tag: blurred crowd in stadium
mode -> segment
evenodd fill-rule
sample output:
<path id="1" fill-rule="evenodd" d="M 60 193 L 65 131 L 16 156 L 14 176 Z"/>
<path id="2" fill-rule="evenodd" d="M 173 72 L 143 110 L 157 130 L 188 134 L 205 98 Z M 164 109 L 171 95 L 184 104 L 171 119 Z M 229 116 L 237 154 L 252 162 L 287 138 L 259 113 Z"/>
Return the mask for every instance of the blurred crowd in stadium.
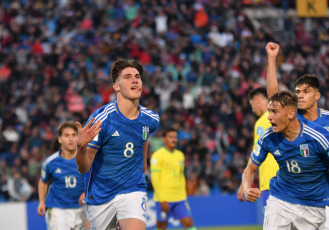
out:
<path id="1" fill-rule="evenodd" d="M 186 155 L 187 195 L 207 195 L 213 193 L 235 193 L 241 180 L 241 176 L 253 145 L 253 126 L 256 119 L 248 103 L 247 94 L 249 90 L 266 84 L 266 42 L 277 41 L 282 48 L 277 60 L 280 88 L 293 89 L 293 82 L 304 73 L 314 73 L 322 80 L 320 107 L 329 109 L 329 77 L 328 71 L 329 19 L 307 20 L 292 16 L 284 18 L 278 31 L 273 31 L 267 22 L 258 21 L 257 26 L 244 12 L 243 0 L 138 0 L 61 0 L 55 1 L 33 0 L 16 1 L 1 1 L 0 6 L 0 200 L 34 200 L 38 199 L 37 188 L 43 158 L 54 152 L 51 146 L 58 125 L 65 120 L 86 121 L 93 110 L 115 99 L 115 95 L 109 75 L 109 68 L 114 60 L 121 58 L 136 58 L 144 65 L 142 104 L 160 114 L 161 128 L 150 140 L 149 157 L 161 144 L 161 129 L 171 127 L 178 129 L 179 147 Z M 149 191 L 153 187 L 149 181 Z"/>

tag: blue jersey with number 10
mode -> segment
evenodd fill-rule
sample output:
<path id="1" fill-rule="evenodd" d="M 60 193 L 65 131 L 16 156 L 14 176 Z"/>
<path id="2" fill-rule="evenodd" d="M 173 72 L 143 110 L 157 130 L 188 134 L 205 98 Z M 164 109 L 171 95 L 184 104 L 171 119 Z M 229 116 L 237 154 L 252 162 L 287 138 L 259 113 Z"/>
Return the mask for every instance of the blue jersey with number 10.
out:
<path id="1" fill-rule="evenodd" d="M 142 106 L 139 106 L 139 115 L 137 119 L 133 120 L 128 119 L 120 112 L 116 101 L 104 106 L 94 112 L 90 117 L 88 121 L 95 116 L 95 121 L 100 120 L 102 121 L 101 131 L 87 146 L 98 150 L 93 163 L 89 172 L 85 174 L 86 194 L 85 202 L 92 205 L 96 205 L 105 203 L 113 199 L 116 195 L 138 191 L 146 191 L 147 187 L 143 170 L 143 147 L 150 134 L 155 131 L 159 123 L 159 114 Z"/>
<path id="2" fill-rule="evenodd" d="M 329 205 L 329 184 L 326 175 L 329 159 L 328 155 L 329 151 L 329 133 L 322 127 L 310 121 L 305 121 L 301 123 L 301 130 L 298 137 L 293 141 L 289 141 L 283 137 L 282 133 L 274 133 L 272 127 L 268 128 L 260 138 L 254 150 L 251 155 L 251 159 L 253 163 L 259 166 L 264 160 L 269 151 L 272 154 L 279 165 L 279 170 L 276 177 L 270 180 L 270 191 L 271 195 L 288 202 L 308 206 L 325 206 Z"/>
<path id="3" fill-rule="evenodd" d="M 65 209 L 78 208 L 82 207 L 79 203 L 79 199 L 81 195 L 84 191 L 84 179 L 83 175 L 78 172 L 76 162 L 74 158 L 69 160 L 62 157 L 61 154 L 61 150 L 46 158 L 43 163 L 42 167 L 41 176 L 41 181 L 48 183 L 49 181 L 49 187 L 46 199 L 46 208 L 58 208 Z"/>

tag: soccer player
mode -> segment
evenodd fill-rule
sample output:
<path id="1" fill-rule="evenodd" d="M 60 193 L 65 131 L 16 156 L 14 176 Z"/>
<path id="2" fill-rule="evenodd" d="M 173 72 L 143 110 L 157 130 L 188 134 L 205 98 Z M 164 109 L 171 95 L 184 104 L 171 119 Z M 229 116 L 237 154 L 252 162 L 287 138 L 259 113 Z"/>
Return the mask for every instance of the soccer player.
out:
<path id="1" fill-rule="evenodd" d="M 82 202 L 84 198 L 84 177 L 78 172 L 76 162 L 74 158 L 77 150 L 78 130 L 78 126 L 73 122 L 66 121 L 59 126 L 57 133 L 58 137 L 57 139 L 61 147 L 60 150 L 51 155 L 45 159 L 42 166 L 41 177 L 38 188 L 39 198 L 39 205 L 37 209 L 38 214 L 42 216 L 46 215 L 47 229 L 59 229 L 64 230 L 79 229 L 83 229 L 85 223 L 87 219 L 87 214 L 86 209 Z"/>
<path id="2" fill-rule="evenodd" d="M 259 118 L 256 122 L 254 126 L 254 145 L 253 149 L 254 149 L 260 136 L 262 135 L 265 130 L 271 126 L 271 125 L 268 119 L 268 112 L 267 108 L 268 100 L 266 88 L 260 87 L 250 91 L 248 95 L 249 102 L 251 106 L 253 111 Z M 260 183 L 259 187 L 262 192 L 262 199 L 263 207 L 266 207 L 266 202 L 269 196 L 269 183 L 271 178 L 275 176 L 279 168 L 277 163 L 272 155 L 268 154 L 265 160 L 259 168 L 259 177 Z M 241 184 L 237 194 L 240 201 L 244 201 L 243 192 L 243 187 L 241 182 Z"/>
<path id="3" fill-rule="evenodd" d="M 268 106 L 269 113 L 268 118 L 272 127 L 268 128 L 259 139 L 257 145 L 251 155 L 251 160 L 244 171 L 243 178 L 243 182 L 244 194 L 247 201 L 253 202 L 262 194 L 258 188 L 251 188 L 255 172 L 265 159 L 268 153 L 271 153 L 279 164 L 280 168 L 276 176 L 270 182 L 270 195 L 265 208 L 264 224 L 263 229 L 323 229 L 325 221 L 325 206 L 329 204 L 329 184 L 326 177 L 328 161 L 329 141 L 329 133 L 322 127 L 310 121 L 299 121 L 296 115 L 297 111 L 298 96 L 289 91 L 276 92 L 270 99 Z"/>
<path id="4" fill-rule="evenodd" d="M 163 132 L 162 139 L 165 146 L 154 152 L 151 158 L 151 180 L 154 190 L 154 200 L 156 204 L 157 221 L 156 230 L 162 230 L 166 229 L 170 216 L 180 220 L 184 228 L 190 230 L 195 230 L 196 228 L 193 223 L 190 207 L 187 202 L 186 187 L 186 182 L 184 173 L 185 161 L 184 154 L 180 151 L 176 149 L 177 141 L 177 131 L 174 129 L 168 129 Z"/>
<path id="5" fill-rule="evenodd" d="M 329 131 L 329 111 L 319 108 L 317 103 L 321 96 L 319 90 L 320 86 L 320 82 L 316 75 L 312 74 L 306 74 L 296 80 L 295 87 L 295 92 L 298 97 L 298 109 L 297 116 L 301 121 L 308 120 L 314 122 Z M 271 42 L 269 42 L 266 47 L 266 49 L 268 56 L 268 62 L 267 83 L 268 95 L 270 96 L 275 93 L 278 89 L 278 83 L 276 73 L 276 58 L 278 54 L 280 48 L 278 44 Z M 327 207 L 326 212 L 327 220 L 325 229 L 329 230 L 329 207 Z"/>
<path id="6" fill-rule="evenodd" d="M 142 81 L 143 67 L 138 61 L 121 59 L 113 63 L 111 70 L 111 76 L 114 90 L 117 92 L 117 100 L 106 105 L 93 112 L 84 128 L 77 122 L 79 128 L 78 149 L 76 157 L 79 172 L 85 173 L 86 195 L 85 200 L 92 227 L 96 229 L 115 229 L 118 220 L 121 230 L 146 230 L 146 205 L 147 199 L 146 188 L 147 186 L 143 169 L 146 169 L 146 161 L 149 135 L 156 130 L 159 123 L 159 117 L 157 113 L 142 106 L 139 102 L 142 90 Z"/>

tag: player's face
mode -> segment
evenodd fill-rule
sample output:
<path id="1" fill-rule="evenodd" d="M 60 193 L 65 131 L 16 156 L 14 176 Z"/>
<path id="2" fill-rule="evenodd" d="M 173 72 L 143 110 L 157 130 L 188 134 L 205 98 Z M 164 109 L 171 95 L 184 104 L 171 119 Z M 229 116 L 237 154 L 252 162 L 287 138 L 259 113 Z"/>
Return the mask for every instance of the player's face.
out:
<path id="1" fill-rule="evenodd" d="M 64 128 L 61 136 L 58 137 L 58 140 L 61 145 L 61 148 L 66 151 L 70 151 L 71 152 L 76 150 L 77 144 L 78 136 L 74 129 L 67 127 L 68 128 Z"/>
<path id="2" fill-rule="evenodd" d="M 140 98 L 142 90 L 142 82 L 140 74 L 137 69 L 136 69 L 132 67 L 128 67 L 124 69 L 123 69 L 121 73 L 118 78 L 117 82 L 115 83 L 114 84 L 114 89 L 118 92 L 124 97 L 131 100 Z"/>
<path id="3" fill-rule="evenodd" d="M 320 98 L 320 94 L 319 91 L 313 88 L 306 84 L 304 84 L 296 86 L 295 91 L 295 92 L 298 97 L 298 109 L 305 110 L 307 110 L 316 105 L 319 98 Z"/>
<path id="4" fill-rule="evenodd" d="M 269 101 L 268 107 L 269 113 L 268 118 L 273 128 L 273 131 L 276 133 L 281 132 L 286 129 L 289 123 L 289 108 L 287 107 L 282 107 L 280 103 L 278 102 Z"/>
<path id="5" fill-rule="evenodd" d="M 259 100 L 257 100 L 257 96 L 256 95 L 253 99 L 249 100 L 249 102 L 252 108 L 252 110 L 259 118 L 262 114 L 262 112 L 260 106 Z"/>
<path id="6" fill-rule="evenodd" d="M 172 132 L 167 132 L 166 136 L 162 138 L 163 142 L 166 147 L 170 149 L 174 149 L 176 147 L 178 140 L 177 136 L 177 132 L 175 131 L 170 131 Z"/>

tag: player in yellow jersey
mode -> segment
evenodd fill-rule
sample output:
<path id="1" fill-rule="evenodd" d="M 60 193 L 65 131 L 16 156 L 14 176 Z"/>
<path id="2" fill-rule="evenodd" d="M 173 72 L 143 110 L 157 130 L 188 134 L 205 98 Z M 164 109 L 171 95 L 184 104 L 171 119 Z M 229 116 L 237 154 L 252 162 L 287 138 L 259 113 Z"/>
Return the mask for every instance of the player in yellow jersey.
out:
<path id="1" fill-rule="evenodd" d="M 256 122 L 254 126 L 254 149 L 257 144 L 259 138 L 267 128 L 269 128 L 271 125 L 268 119 L 268 112 L 267 107 L 268 101 L 267 92 L 265 88 L 262 87 L 251 90 L 248 95 L 249 102 L 251 106 L 253 111 L 260 118 Z M 266 205 L 266 201 L 269 196 L 269 183 L 271 178 L 275 176 L 277 171 L 278 171 L 279 167 L 276 161 L 272 155 L 268 154 L 266 159 L 259 168 L 260 191 L 262 192 L 261 196 L 262 196 L 263 207 L 267 206 Z M 238 198 L 240 201 L 244 201 L 242 184 L 241 183 L 238 193 Z"/>
<path id="2" fill-rule="evenodd" d="M 180 220 L 184 228 L 190 230 L 196 230 L 193 221 L 190 208 L 187 202 L 186 187 L 186 182 L 184 172 L 185 162 L 184 153 L 176 149 L 177 141 L 177 131 L 174 129 L 168 129 L 163 132 L 162 139 L 165 146 L 154 152 L 151 158 L 151 179 L 154 190 L 154 200 L 156 203 L 157 221 L 156 230 L 162 230 L 166 229 L 168 222 L 170 216 Z"/>

